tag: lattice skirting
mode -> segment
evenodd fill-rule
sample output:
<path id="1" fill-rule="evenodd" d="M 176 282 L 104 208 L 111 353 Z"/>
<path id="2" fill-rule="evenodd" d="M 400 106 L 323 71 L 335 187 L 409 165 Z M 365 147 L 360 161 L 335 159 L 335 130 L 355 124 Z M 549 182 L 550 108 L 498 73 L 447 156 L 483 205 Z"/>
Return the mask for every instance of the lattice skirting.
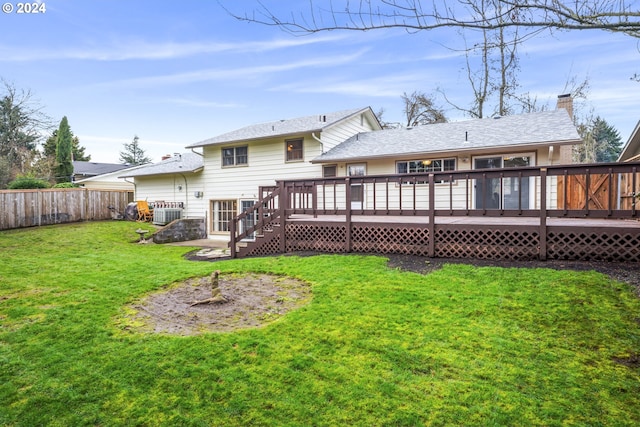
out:
<path id="1" fill-rule="evenodd" d="M 331 253 L 346 252 L 346 225 L 338 223 L 318 224 L 296 223 L 290 223 L 286 225 L 287 241 L 286 247 L 288 252 L 303 251 L 315 251 Z"/>
<path id="2" fill-rule="evenodd" d="M 435 255 L 439 257 L 493 259 L 526 260 L 537 259 L 539 255 L 540 241 L 538 227 L 508 226 L 481 226 L 477 225 L 455 226 L 436 226 L 436 234 Z"/>
<path id="3" fill-rule="evenodd" d="M 347 234 L 346 225 L 341 223 L 313 223 L 293 222 L 286 225 L 286 252 L 311 251 L 330 253 L 353 252 L 428 256 L 429 230 L 425 224 L 352 223 L 349 249 L 347 245 Z M 447 224 L 435 226 L 435 257 L 462 258 L 528 260 L 539 258 L 540 244 L 539 227 Z M 547 227 L 547 259 L 576 260 L 596 260 L 640 262 L 640 229 L 608 228 L 592 230 L 576 227 L 551 227 Z M 262 256 L 280 253 L 280 234 L 275 231 L 264 236 L 240 251 L 240 256 Z"/>
<path id="4" fill-rule="evenodd" d="M 249 242 L 246 247 L 241 247 L 237 255 L 241 257 L 248 256 L 262 256 L 275 255 L 280 253 L 280 236 L 277 230 L 266 231 L 263 236 L 258 236 L 254 242 Z"/>
<path id="5" fill-rule="evenodd" d="M 571 230 L 549 227 L 547 245 L 547 253 L 549 259 L 584 260 L 595 260 L 631 262 L 640 262 L 640 231 L 636 229 L 614 229 L 610 228 L 593 230 Z"/>
<path id="6" fill-rule="evenodd" d="M 428 255 L 429 232 L 426 226 L 413 224 L 411 225 L 404 224 L 402 225 L 354 224 L 352 228 L 352 251 L 357 252 L 385 253 L 417 255 L 424 256 Z"/>

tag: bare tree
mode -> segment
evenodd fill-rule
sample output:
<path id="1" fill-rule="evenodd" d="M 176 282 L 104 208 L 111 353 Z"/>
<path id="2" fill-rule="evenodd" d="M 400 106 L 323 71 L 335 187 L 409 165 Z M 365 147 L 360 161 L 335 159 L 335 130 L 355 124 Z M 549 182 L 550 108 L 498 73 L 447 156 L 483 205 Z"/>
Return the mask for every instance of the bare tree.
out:
<path id="1" fill-rule="evenodd" d="M 464 31 L 459 30 L 462 39 L 465 43 L 464 53 L 466 77 L 469 83 L 473 97 L 470 107 L 463 107 L 450 100 L 442 89 L 438 90 L 451 106 L 473 118 L 484 118 L 487 114 L 505 116 L 512 113 L 514 108 L 513 103 L 519 103 L 516 93 L 518 86 L 517 75 L 519 68 L 517 49 L 521 40 L 517 28 L 511 31 L 503 27 L 493 30 L 484 29 L 480 32 L 482 40 L 470 46 Z M 478 0 L 476 6 L 476 14 L 485 15 L 491 10 L 502 8 L 500 0 Z M 486 111 L 490 106 L 491 101 L 495 101 L 495 107 L 490 111 Z"/>
<path id="2" fill-rule="evenodd" d="M 30 163 L 35 152 L 38 140 L 41 139 L 42 133 L 51 127 L 51 119 L 42 111 L 43 107 L 34 101 L 32 93 L 27 90 L 20 90 L 8 82 L 1 80 L 3 87 L 0 97 L 0 158 L 5 159 L 12 169 L 13 176 L 17 173 L 24 173 L 30 167 Z"/>
<path id="3" fill-rule="evenodd" d="M 477 15 L 474 10 L 477 5 L 477 0 L 336 0 L 329 2 L 310 0 L 307 11 L 292 12 L 287 16 L 275 14 L 260 1 L 252 12 L 235 13 L 225 8 L 231 15 L 240 20 L 276 26 L 293 33 L 312 33 L 334 30 L 353 30 L 357 31 L 381 29 L 398 28 L 413 32 L 449 27 L 484 30 L 514 27 L 526 28 L 533 31 L 541 29 L 580 30 L 602 30 L 623 33 L 640 39 L 640 11 L 635 0 L 576 0 L 572 1 L 550 0 L 501 0 L 502 8 L 491 11 L 486 15 Z"/>
<path id="4" fill-rule="evenodd" d="M 415 91 L 409 95 L 405 92 L 402 97 L 404 105 L 404 112 L 406 120 L 406 126 L 410 127 L 428 124 L 443 123 L 447 121 L 446 117 L 443 110 L 435 104 L 433 97 L 420 92 Z"/>

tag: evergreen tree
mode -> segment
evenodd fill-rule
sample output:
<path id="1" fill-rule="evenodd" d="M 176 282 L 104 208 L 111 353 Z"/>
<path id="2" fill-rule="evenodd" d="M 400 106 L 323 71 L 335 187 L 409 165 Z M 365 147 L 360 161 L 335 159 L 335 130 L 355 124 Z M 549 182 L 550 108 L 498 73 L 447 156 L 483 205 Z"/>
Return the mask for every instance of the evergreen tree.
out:
<path id="1" fill-rule="evenodd" d="M 72 136 L 66 115 L 61 121 L 57 134 L 56 155 L 56 163 L 55 178 L 57 183 L 66 182 L 71 182 L 71 176 L 73 175 L 72 152 Z"/>
<path id="2" fill-rule="evenodd" d="M 130 144 L 124 143 L 124 150 L 120 152 L 120 156 L 119 158 L 121 162 L 132 165 L 140 165 L 144 164 L 151 163 L 151 159 L 145 155 L 145 151 L 140 147 L 139 143 L 139 139 L 137 135 L 135 135 L 133 140 Z"/>
<path id="3" fill-rule="evenodd" d="M 91 161 L 91 155 L 86 155 L 85 153 L 86 147 L 80 146 L 80 142 L 78 137 L 74 135 L 71 130 L 72 140 L 72 156 L 74 161 Z M 57 129 L 52 132 L 51 136 L 47 139 L 43 145 L 43 155 L 46 157 L 51 157 L 55 158 L 56 153 L 57 139 L 58 130 Z"/>
<path id="4" fill-rule="evenodd" d="M 598 143 L 599 149 L 597 153 L 596 160 L 598 162 L 616 162 L 621 153 L 623 146 L 622 140 L 618 131 L 614 127 L 610 125 L 602 118 L 598 117 L 595 121 L 593 127 L 593 134 L 595 139 Z"/>
<path id="5" fill-rule="evenodd" d="M 616 162 L 622 150 L 622 141 L 618 131 L 604 120 L 600 116 L 596 118 L 585 123 L 578 125 L 578 131 L 583 140 L 583 144 L 575 147 L 574 154 L 574 160 L 579 163 Z"/>

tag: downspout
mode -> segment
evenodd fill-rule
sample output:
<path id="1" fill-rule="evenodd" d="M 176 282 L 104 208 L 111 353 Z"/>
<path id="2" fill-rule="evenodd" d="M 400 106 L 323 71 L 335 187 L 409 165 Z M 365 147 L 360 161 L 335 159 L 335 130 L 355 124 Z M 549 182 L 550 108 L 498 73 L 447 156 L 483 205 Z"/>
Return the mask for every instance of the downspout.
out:
<path id="1" fill-rule="evenodd" d="M 188 182 L 184 174 L 179 173 L 178 175 L 182 176 L 185 183 L 185 205 L 184 209 L 186 213 L 188 210 L 188 201 L 189 195 L 188 186 Z"/>
<path id="2" fill-rule="evenodd" d="M 316 136 L 314 132 L 312 132 L 311 135 L 314 139 L 320 143 L 321 147 L 321 152 L 323 155 L 325 151 L 324 148 L 324 144 L 322 140 Z"/>
<path id="3" fill-rule="evenodd" d="M 134 200 L 137 199 L 137 186 L 135 182 L 136 181 L 128 181 L 126 177 L 124 179 L 125 182 L 130 183 L 134 186 Z"/>
<path id="4" fill-rule="evenodd" d="M 196 151 L 194 151 L 194 148 L 189 149 L 195 154 L 201 156 L 199 157 L 204 157 L 203 153 L 200 153 Z M 208 212 L 205 208 L 205 231 L 207 227 L 207 216 Z M 207 194 L 206 193 L 206 184 L 203 183 L 203 193 Z M 186 186 L 186 179 L 185 181 L 185 188 Z M 208 235 L 208 231 L 206 231 L 207 233 Z"/>

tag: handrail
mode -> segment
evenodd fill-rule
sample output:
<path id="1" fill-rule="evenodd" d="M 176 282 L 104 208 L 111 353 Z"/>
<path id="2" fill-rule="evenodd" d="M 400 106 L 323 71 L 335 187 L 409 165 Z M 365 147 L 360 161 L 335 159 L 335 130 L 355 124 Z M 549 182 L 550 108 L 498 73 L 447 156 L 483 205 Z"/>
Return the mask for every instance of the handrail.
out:
<path id="1" fill-rule="evenodd" d="M 261 197 L 253 206 L 233 218 L 229 221 L 230 239 L 229 245 L 232 257 L 234 258 L 238 242 L 262 230 L 275 221 L 279 216 L 279 203 L 280 188 L 276 187 L 261 187 L 259 192 Z M 241 231 L 240 226 L 243 220 L 246 220 L 250 218 L 257 218 L 254 224 Z"/>
<path id="2" fill-rule="evenodd" d="M 284 208 L 286 215 L 298 214 L 323 215 L 386 215 L 395 216 L 412 215 L 428 215 L 433 208 L 436 216 L 502 216 L 537 217 L 540 213 L 540 182 L 542 170 L 545 171 L 547 186 L 547 216 L 556 217 L 637 218 L 636 200 L 626 194 L 640 194 L 637 177 L 639 162 L 613 163 L 546 166 L 474 170 L 463 170 L 427 173 L 375 175 L 291 180 L 281 181 L 289 196 Z M 490 184 L 497 185 L 500 199 L 515 187 L 522 188 L 523 183 L 530 187 L 527 201 L 521 195 L 514 197 L 509 205 L 505 205 L 505 200 L 491 201 L 476 197 L 478 185 L 484 188 Z M 345 198 L 347 181 L 349 186 L 359 185 L 365 187 L 368 200 L 360 206 L 348 203 Z M 613 193 L 623 175 L 628 177 L 628 190 L 618 189 L 619 195 Z M 618 199 L 630 198 L 628 207 L 620 206 Z M 429 204 L 430 196 L 429 191 L 435 191 L 434 205 Z M 436 185 L 430 190 L 428 184 L 431 174 Z M 569 184 L 576 186 L 570 193 L 566 188 Z M 579 196 L 580 204 L 574 203 Z"/>
<path id="3" fill-rule="evenodd" d="M 362 215 L 423 217 L 432 228 L 436 218 L 444 216 L 535 217 L 540 218 L 541 227 L 546 227 L 546 217 L 575 218 L 639 218 L 637 206 L 640 202 L 640 162 L 585 164 L 473 170 L 462 170 L 405 174 L 393 174 L 286 180 L 278 181 L 276 187 L 261 187 L 259 201 L 251 208 L 234 218 L 230 223 L 232 252 L 238 242 L 279 219 L 282 226 L 292 215 L 343 215 L 349 230 L 354 216 Z M 255 224 L 239 232 L 240 223 L 249 218 L 257 218 Z"/>

